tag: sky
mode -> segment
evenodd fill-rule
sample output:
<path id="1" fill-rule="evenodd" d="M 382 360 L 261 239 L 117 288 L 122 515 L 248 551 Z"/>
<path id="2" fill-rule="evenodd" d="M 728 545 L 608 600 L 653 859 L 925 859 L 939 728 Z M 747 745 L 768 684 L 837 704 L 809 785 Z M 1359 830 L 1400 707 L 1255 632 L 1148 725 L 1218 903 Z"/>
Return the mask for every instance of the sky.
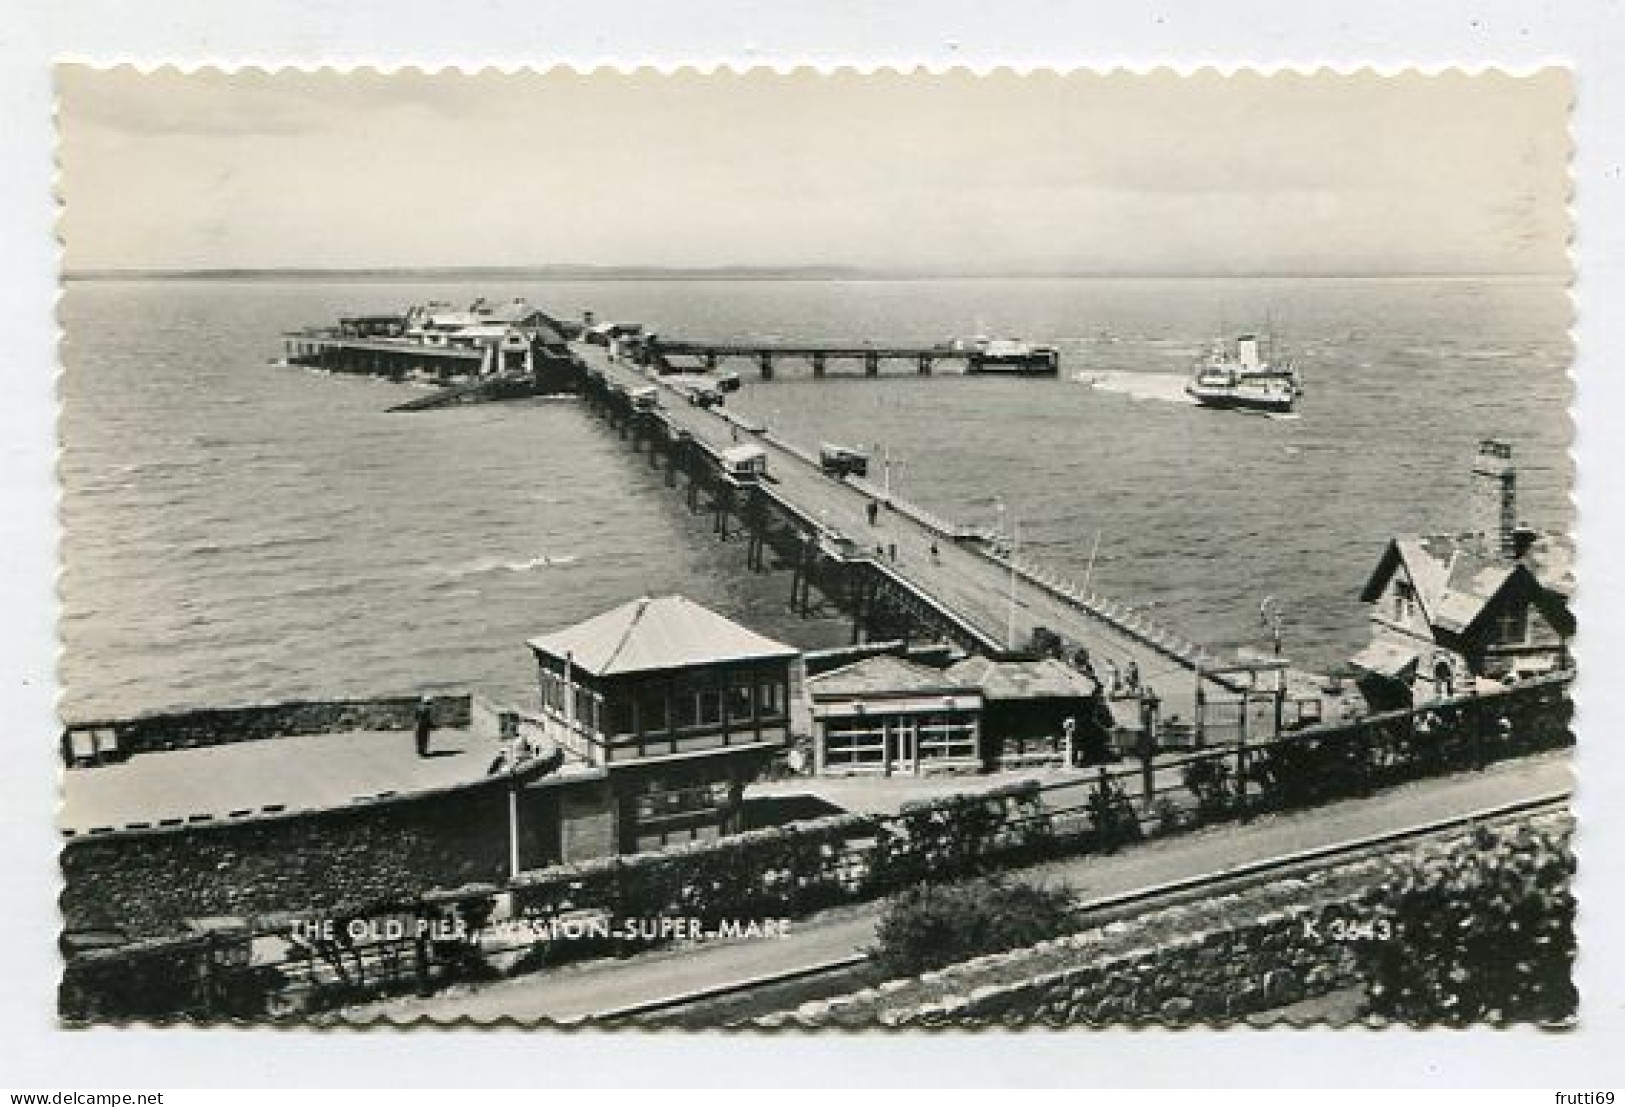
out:
<path id="1" fill-rule="evenodd" d="M 1156 274 L 1566 273 L 1570 85 L 1565 74 L 1320 75 L 971 75 L 879 74 L 517 74 L 162 71 L 57 69 L 61 219 L 67 269 L 418 267 L 591 265 L 640 267 L 849 266 L 886 272 Z"/>

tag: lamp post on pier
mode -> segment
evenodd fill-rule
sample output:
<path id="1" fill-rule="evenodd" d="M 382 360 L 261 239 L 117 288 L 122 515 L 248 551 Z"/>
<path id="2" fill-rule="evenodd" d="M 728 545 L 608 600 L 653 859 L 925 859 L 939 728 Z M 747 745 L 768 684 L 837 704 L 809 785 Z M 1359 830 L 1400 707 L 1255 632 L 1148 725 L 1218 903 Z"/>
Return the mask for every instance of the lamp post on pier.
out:
<path id="1" fill-rule="evenodd" d="M 901 468 L 905 462 L 902 458 L 893 459 L 888 445 L 882 448 L 883 484 L 883 500 L 889 505 L 891 501 L 892 475 L 894 465 Z"/>
<path id="2" fill-rule="evenodd" d="M 1009 578 L 1007 629 L 1006 641 L 1008 650 L 1016 650 L 1016 619 L 1017 561 L 1019 549 L 1019 520 L 1011 513 L 1011 526 L 1008 558 L 1010 571 Z M 997 499 L 995 503 L 999 513 L 1000 523 L 999 529 L 1003 533 L 1006 511 L 1003 499 Z"/>
<path id="3" fill-rule="evenodd" d="M 1287 686 L 1285 665 L 1281 664 L 1283 611 L 1280 603 L 1272 594 L 1264 598 L 1259 607 L 1260 621 L 1271 629 L 1273 652 L 1276 663 L 1276 686 L 1274 694 L 1274 736 L 1279 739 L 1282 729 Z"/>
<path id="4" fill-rule="evenodd" d="M 1283 617 L 1281 603 L 1271 594 L 1264 598 L 1259 607 L 1260 621 L 1271 629 L 1274 656 L 1280 658 L 1282 651 L 1282 623 Z"/>

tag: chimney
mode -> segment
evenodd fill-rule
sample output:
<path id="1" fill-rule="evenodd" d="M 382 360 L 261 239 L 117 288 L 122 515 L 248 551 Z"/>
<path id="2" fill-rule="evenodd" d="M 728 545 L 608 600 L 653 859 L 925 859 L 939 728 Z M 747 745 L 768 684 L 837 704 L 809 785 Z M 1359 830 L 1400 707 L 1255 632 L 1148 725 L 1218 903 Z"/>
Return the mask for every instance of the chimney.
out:
<path id="1" fill-rule="evenodd" d="M 1512 555 L 1514 559 L 1521 561 L 1525 558 L 1538 539 L 1538 533 L 1532 528 L 1526 525 L 1520 525 L 1512 531 Z"/>
<path id="2" fill-rule="evenodd" d="M 1516 471 L 1512 461 L 1512 448 L 1509 443 L 1494 439 L 1485 439 L 1480 442 L 1472 470 L 1472 510 L 1471 529 L 1483 538 L 1488 552 L 1507 560 L 1515 559 L 1518 553 L 1515 536 L 1516 525 Z"/>

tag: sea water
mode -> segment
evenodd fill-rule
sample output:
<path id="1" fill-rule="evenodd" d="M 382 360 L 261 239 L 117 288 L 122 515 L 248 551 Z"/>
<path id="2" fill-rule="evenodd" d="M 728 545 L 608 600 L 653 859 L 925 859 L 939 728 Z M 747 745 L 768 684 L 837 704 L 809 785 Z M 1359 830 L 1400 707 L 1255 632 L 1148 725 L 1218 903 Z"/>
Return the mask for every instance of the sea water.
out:
<path id="1" fill-rule="evenodd" d="M 283 331 L 424 301 L 523 296 L 557 316 L 639 320 L 670 338 L 934 344 L 988 334 L 1059 346 L 1063 369 L 1056 379 L 919 375 L 894 365 L 879 379 L 812 375 L 787 361 L 768 382 L 740 361 L 744 388 L 728 401 L 810 448 L 826 440 L 873 450 L 873 477 L 944 518 L 1019 528 L 1024 556 L 1129 603 L 1221 652 L 1269 641 L 1258 610 L 1267 596 L 1280 605 L 1286 653 L 1319 669 L 1343 662 L 1368 636 L 1359 591 L 1390 535 L 1465 527 L 1471 458 L 1480 437 L 1501 436 L 1515 444 L 1521 519 L 1543 528 L 1570 527 L 1568 295 L 1560 280 L 1378 279 L 475 282 L 282 280 L 71 281 L 62 304 L 63 713 L 77 720 L 193 706 L 471 688 L 521 696 L 533 680 L 525 640 L 637 596 L 678 592 L 805 649 L 846 642 L 849 628 L 835 612 L 806 621 L 788 611 L 789 572 L 748 573 L 741 543 L 722 544 L 654 469 L 572 399 L 538 399 L 402 415 L 385 409 L 422 392 L 414 386 L 277 365 Z M 1308 391 L 1293 419 L 1200 409 L 1184 401 L 1180 382 L 1207 343 L 1266 321 L 1302 369 Z"/>

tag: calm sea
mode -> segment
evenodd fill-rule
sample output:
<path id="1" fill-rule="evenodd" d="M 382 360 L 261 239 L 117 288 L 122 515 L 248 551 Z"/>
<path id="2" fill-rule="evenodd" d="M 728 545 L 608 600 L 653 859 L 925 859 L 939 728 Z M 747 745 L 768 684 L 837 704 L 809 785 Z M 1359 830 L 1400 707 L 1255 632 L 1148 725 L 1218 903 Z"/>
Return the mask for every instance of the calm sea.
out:
<path id="1" fill-rule="evenodd" d="M 949 518 L 992 523 L 999 498 L 1020 521 L 1026 552 L 1081 580 L 1092 565 L 1095 590 L 1146 606 L 1189 636 L 1225 649 L 1265 641 L 1257 610 L 1265 595 L 1281 602 L 1287 651 L 1309 665 L 1336 664 L 1366 637 L 1357 592 L 1389 534 L 1464 526 L 1468 467 L 1477 439 L 1496 434 L 1516 443 L 1522 516 L 1540 527 L 1570 526 L 1568 301 L 1562 282 L 1536 280 L 961 280 L 920 281 L 636 281 L 474 286 L 402 281 L 119 281 L 71 283 L 64 301 L 63 459 L 66 571 L 62 582 L 65 712 L 71 718 L 296 698 L 475 687 L 512 696 L 530 685 L 525 639 L 638 595 L 680 592 L 805 648 L 845 641 L 843 623 L 790 616 L 786 574 L 747 575 L 738 545 L 723 546 L 646 465 L 571 400 L 537 400 L 410 415 L 384 413 L 414 387 L 277 366 L 281 332 L 348 313 L 396 310 L 421 299 L 525 296 L 556 314 L 639 319 L 668 336 L 933 342 L 985 333 L 1057 344 L 1063 353 L 1061 380 L 946 377 L 811 380 L 795 369 L 762 383 L 741 363 L 746 388 L 730 403 L 761 415 L 793 439 L 870 445 L 891 458 L 893 489 Z M 1305 370 L 1309 392 L 1296 419 L 1203 411 L 1177 401 L 1179 379 L 1204 343 L 1269 317 Z"/>

